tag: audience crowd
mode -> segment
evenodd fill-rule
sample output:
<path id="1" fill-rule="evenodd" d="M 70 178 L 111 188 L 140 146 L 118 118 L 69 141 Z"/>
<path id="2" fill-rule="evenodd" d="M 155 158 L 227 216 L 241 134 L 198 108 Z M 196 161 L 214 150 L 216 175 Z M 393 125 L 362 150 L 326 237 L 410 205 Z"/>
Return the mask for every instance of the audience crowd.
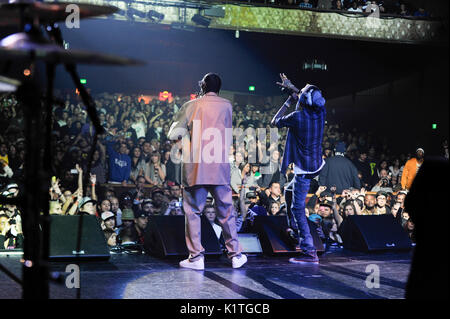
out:
<path id="1" fill-rule="evenodd" d="M 274 4 L 291 7 L 296 7 L 304 9 L 317 9 L 339 11 L 344 11 L 352 13 L 373 13 L 378 10 L 380 14 L 395 15 L 409 17 L 424 18 L 431 17 L 431 15 L 426 9 L 425 5 L 415 6 L 407 1 L 391 0 L 374 0 L 376 1 L 368 0 L 263 0 L 252 0 L 249 2 L 263 2 L 269 4 Z M 246 0 L 244 1 L 248 2 L 250 1 Z"/>
<path id="2" fill-rule="evenodd" d="M 60 105 L 54 107 L 54 118 L 52 135 L 54 176 L 51 181 L 50 196 L 50 214 L 63 215 L 93 215 L 98 218 L 109 246 L 114 249 L 142 247 L 150 215 L 183 215 L 182 200 L 182 170 L 180 164 L 175 164 L 172 158 L 181 156 L 181 142 L 168 139 L 167 135 L 174 116 L 187 99 L 176 97 L 171 102 L 154 99 L 147 103 L 140 96 L 103 93 L 95 96 L 100 121 L 106 130 L 105 134 L 99 135 L 93 156 L 90 173 L 87 177 L 88 159 L 95 131 L 78 96 L 66 95 Z M 387 137 L 382 138 L 370 132 L 359 132 L 355 128 L 345 129 L 336 124 L 327 123 L 324 130 L 323 155 L 326 163 L 320 175 L 311 182 L 306 213 L 309 219 L 316 223 L 324 242 L 342 244 L 340 225 L 350 215 L 372 215 L 389 214 L 413 237 L 414 226 L 404 208 L 404 200 L 413 179 L 423 160 L 425 151 L 419 147 L 414 154 L 396 154 L 389 146 Z M 233 128 L 267 128 L 266 142 L 248 134 L 240 143 L 233 143 L 229 156 L 231 168 L 231 185 L 235 202 L 236 220 L 240 232 L 252 232 L 255 216 L 262 215 L 281 216 L 289 213 L 284 196 L 284 189 L 294 176 L 291 168 L 283 175 L 280 170 L 286 131 L 278 130 L 278 143 L 269 140 L 269 123 L 276 107 L 268 103 L 258 106 L 233 104 Z M 0 173 L 1 195 L 5 197 L 19 197 L 24 180 L 25 140 L 23 136 L 23 113 L 13 95 L 2 99 L 0 114 Z M 0 249 L 21 248 L 23 240 L 20 209 L 11 203 L 0 206 Z M 203 213 L 212 223 L 220 239 L 220 230 L 215 223 L 214 200 L 209 196 Z M 446 140 L 443 144 L 443 154 L 448 160 L 448 144 Z M 294 234 L 292 222 L 287 233 Z M 88 185 L 83 184 L 86 176 L 89 181 Z"/>

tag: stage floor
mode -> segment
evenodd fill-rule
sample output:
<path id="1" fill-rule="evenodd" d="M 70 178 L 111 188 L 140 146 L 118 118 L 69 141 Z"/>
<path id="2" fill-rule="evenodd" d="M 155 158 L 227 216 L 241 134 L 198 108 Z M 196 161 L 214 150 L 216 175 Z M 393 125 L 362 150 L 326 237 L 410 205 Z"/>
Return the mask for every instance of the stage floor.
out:
<path id="1" fill-rule="evenodd" d="M 232 269 L 226 258 L 214 259 L 206 259 L 204 272 L 186 269 L 179 269 L 178 264 L 179 259 L 160 259 L 145 255 L 113 254 L 109 261 L 80 263 L 80 298 L 85 299 L 135 298 L 158 299 L 273 299 L 372 299 L 394 299 L 403 298 L 405 285 L 409 274 L 412 252 L 359 253 L 342 250 L 337 250 L 321 255 L 321 265 L 297 265 L 288 263 L 288 256 L 249 256 L 249 262 L 240 269 Z M 0 271 L 0 298 L 21 298 L 21 287 Z M 77 289 L 68 289 L 63 279 L 62 283 L 50 283 L 50 298 L 64 298 L 73 299 L 77 297 Z M 22 277 L 20 259 L 19 255 L 1 255 L 0 263 L 20 278 Z M 371 274 L 375 276 L 374 269 L 379 269 L 379 287 L 368 288 L 366 283 L 375 281 L 366 278 Z M 64 272 L 69 262 L 53 262 L 51 268 L 52 272 Z"/>

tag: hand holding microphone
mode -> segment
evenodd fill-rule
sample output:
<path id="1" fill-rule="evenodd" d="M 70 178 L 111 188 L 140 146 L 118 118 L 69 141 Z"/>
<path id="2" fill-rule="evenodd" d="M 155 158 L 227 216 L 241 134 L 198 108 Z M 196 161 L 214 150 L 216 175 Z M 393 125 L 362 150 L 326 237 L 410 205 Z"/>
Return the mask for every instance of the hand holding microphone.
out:
<path id="1" fill-rule="evenodd" d="M 298 93 L 301 91 L 296 87 L 292 84 L 292 83 L 286 76 L 284 73 L 280 73 L 280 77 L 282 81 L 280 84 L 280 82 L 276 82 L 276 84 L 280 86 L 282 91 L 282 92 L 286 92 L 291 96 L 296 99 L 298 99 Z"/>

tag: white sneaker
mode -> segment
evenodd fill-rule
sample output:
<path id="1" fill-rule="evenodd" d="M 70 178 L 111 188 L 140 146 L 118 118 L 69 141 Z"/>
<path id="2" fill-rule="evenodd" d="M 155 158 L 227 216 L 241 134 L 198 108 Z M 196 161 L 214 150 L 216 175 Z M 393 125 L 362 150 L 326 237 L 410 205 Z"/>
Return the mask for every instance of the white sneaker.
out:
<path id="1" fill-rule="evenodd" d="M 232 260 L 232 267 L 235 268 L 239 268 L 243 266 L 247 261 L 247 256 L 245 254 L 241 254 L 241 256 L 239 257 L 233 257 Z"/>
<path id="2" fill-rule="evenodd" d="M 179 265 L 179 266 L 183 268 L 187 268 L 197 270 L 204 270 L 204 258 L 199 258 L 199 259 L 195 261 L 191 261 L 188 259 L 186 259 L 180 262 Z"/>

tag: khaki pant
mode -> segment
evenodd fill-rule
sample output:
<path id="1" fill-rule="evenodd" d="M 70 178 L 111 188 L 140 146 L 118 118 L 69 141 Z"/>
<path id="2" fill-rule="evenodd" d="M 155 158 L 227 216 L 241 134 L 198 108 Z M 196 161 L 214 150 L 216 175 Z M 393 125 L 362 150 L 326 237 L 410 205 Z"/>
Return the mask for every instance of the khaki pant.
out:
<path id="1" fill-rule="evenodd" d="M 231 187 L 228 185 L 197 185 L 192 187 L 188 187 L 183 190 L 183 206 L 186 220 L 185 229 L 186 244 L 190 254 L 189 258 L 192 262 L 203 257 L 204 249 L 201 243 L 201 221 L 200 217 L 205 205 L 208 193 L 209 191 L 214 199 L 217 219 L 222 228 L 222 233 L 229 258 L 241 255 L 242 249 L 238 241 L 236 226 L 236 216 L 233 205 Z"/>

